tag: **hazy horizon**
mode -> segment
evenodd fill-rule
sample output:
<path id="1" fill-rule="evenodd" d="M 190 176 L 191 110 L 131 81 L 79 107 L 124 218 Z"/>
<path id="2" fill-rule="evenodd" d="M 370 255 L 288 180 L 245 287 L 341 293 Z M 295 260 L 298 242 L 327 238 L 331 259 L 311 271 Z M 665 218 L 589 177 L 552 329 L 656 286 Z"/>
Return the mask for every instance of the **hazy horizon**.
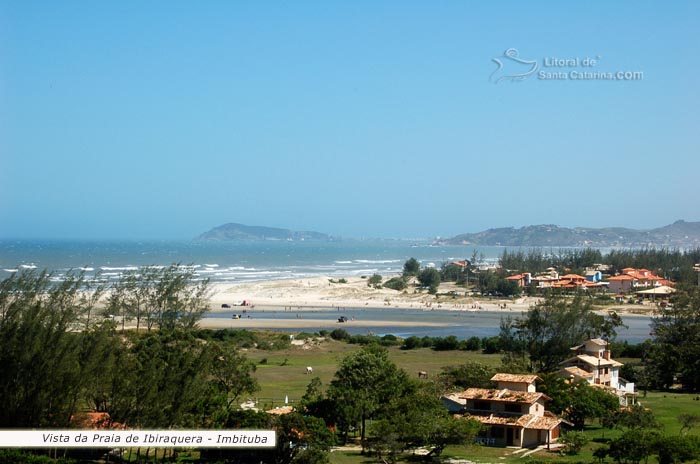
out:
<path id="1" fill-rule="evenodd" d="M 491 228 L 551 224 L 566 227 L 653 229 L 681 219 L 693 222 L 698 197 L 700 97 L 692 77 L 698 73 L 700 4 L 689 1 L 660 5 L 653 2 L 590 2 L 585 4 L 421 2 L 267 4 L 231 2 L 59 2 L 0 2 L 0 238 L 187 240 L 226 222 L 322 232 L 342 237 L 411 238 L 447 237 Z"/>

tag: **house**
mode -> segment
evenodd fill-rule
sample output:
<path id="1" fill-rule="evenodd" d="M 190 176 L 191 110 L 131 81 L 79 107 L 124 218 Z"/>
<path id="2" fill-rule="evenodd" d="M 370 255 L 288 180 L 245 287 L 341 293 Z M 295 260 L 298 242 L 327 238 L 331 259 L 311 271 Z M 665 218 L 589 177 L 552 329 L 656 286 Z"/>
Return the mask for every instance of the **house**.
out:
<path id="1" fill-rule="evenodd" d="M 593 385 L 608 389 L 619 397 L 620 404 L 624 406 L 634 404 L 635 396 L 635 390 L 634 383 L 628 382 L 619 376 L 620 367 L 624 364 L 611 359 L 607 341 L 600 339 L 591 339 L 582 344 L 571 348 L 575 355 L 561 363 L 562 368 L 559 372 L 560 376 L 573 380 L 582 379 Z"/>
<path id="2" fill-rule="evenodd" d="M 590 282 L 595 283 L 602 281 L 602 272 L 599 270 L 590 270 L 585 272 L 585 279 Z"/>
<path id="3" fill-rule="evenodd" d="M 673 286 L 673 282 L 658 276 L 653 272 L 646 269 L 628 268 L 623 268 L 621 273 L 608 279 L 610 291 L 616 293 L 626 293 L 640 289 L 644 289 L 662 286 Z"/>
<path id="4" fill-rule="evenodd" d="M 490 379 L 498 385 L 495 389 L 471 388 L 459 393 L 443 396 L 443 403 L 449 411 L 481 422 L 485 427 L 482 433 L 476 440 L 484 444 L 498 446 L 533 447 L 552 443 L 559 437 L 562 420 L 545 409 L 545 402 L 550 398 L 536 390 L 536 381 L 541 380 L 537 375 L 518 375 L 499 373 Z"/>
<path id="5" fill-rule="evenodd" d="M 523 274 L 518 274 L 511 276 L 505 278 L 505 280 L 515 282 L 517 283 L 518 287 L 526 287 L 530 285 L 531 281 L 531 273 L 521 273 Z"/>

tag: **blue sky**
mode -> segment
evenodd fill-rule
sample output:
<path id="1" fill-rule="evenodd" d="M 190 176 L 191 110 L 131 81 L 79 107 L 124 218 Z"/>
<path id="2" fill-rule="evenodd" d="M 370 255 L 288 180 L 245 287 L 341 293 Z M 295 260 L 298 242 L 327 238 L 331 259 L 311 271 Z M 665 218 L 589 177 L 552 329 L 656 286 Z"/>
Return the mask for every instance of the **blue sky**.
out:
<path id="1" fill-rule="evenodd" d="M 650 229 L 680 219 L 698 221 L 700 96 L 698 95 L 700 9 L 696 2 L 411 2 L 258 2 L 0 1 L 0 238 L 189 238 L 226 221 L 314 230 L 345 236 L 418 237 L 474 232 L 492 227 L 550 223 L 566 226 L 621 226 Z M 544 58 L 597 59 L 593 72 L 642 71 L 641 80 L 543 80 L 536 73 L 519 82 L 488 80 L 506 49 L 513 48 L 545 72 Z M 565 67 L 553 71 L 586 71 L 581 67 Z"/>

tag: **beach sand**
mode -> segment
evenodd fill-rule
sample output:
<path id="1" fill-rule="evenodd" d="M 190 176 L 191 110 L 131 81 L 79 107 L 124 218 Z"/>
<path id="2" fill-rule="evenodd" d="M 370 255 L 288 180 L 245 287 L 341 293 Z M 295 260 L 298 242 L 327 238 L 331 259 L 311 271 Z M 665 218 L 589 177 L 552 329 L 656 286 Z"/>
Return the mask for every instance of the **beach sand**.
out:
<path id="1" fill-rule="evenodd" d="M 244 301 L 258 308 L 272 308 L 279 309 L 290 307 L 297 311 L 308 309 L 365 308 L 439 309 L 454 309 L 459 310 L 480 308 L 486 310 L 526 310 L 539 299 L 535 298 L 520 298 L 514 301 L 506 300 L 499 301 L 482 299 L 465 295 L 465 289 L 450 283 L 440 284 L 440 293 L 454 292 L 455 296 L 443 296 L 437 297 L 426 292 L 416 292 L 412 286 L 405 291 L 398 291 L 386 288 L 377 289 L 367 286 L 367 280 L 359 277 L 346 277 L 347 283 L 332 283 L 327 276 L 299 279 L 277 280 L 231 284 L 216 283 L 212 285 L 211 308 L 212 312 L 231 311 L 226 308 L 221 308 L 221 304 L 239 305 Z M 501 304 L 506 304 L 508 308 L 502 308 Z"/>
<path id="2" fill-rule="evenodd" d="M 233 311 L 244 301 L 258 309 L 289 310 L 298 311 L 325 309 L 331 310 L 351 308 L 365 308 L 433 310 L 471 310 L 500 311 L 514 313 L 524 312 L 539 301 L 540 297 L 522 297 L 515 299 L 494 299 L 465 295 L 465 289 L 450 282 L 440 284 L 440 296 L 430 295 L 427 291 L 417 292 L 413 286 L 404 291 L 397 291 L 387 288 L 375 289 L 367 285 L 367 279 L 352 276 L 345 278 L 348 283 L 332 283 L 328 277 L 318 277 L 238 283 L 234 284 L 220 283 L 212 284 L 211 303 L 210 308 L 212 313 Z M 650 304 L 646 305 L 618 305 L 601 307 L 599 313 L 604 315 L 611 311 L 630 316 L 649 316 L 656 308 Z M 286 319 L 280 327 L 311 327 L 311 320 L 290 321 Z M 248 327 L 249 321 L 237 320 L 226 323 L 237 323 L 239 327 Z M 221 308 L 223 304 L 231 305 L 231 308 Z M 261 327 L 262 322 L 258 321 L 254 327 Z M 374 321 L 378 326 L 386 322 Z M 384 276 L 385 281 L 392 276 Z M 455 295 L 445 295 L 451 292 Z M 394 320 L 391 325 L 397 325 Z"/>

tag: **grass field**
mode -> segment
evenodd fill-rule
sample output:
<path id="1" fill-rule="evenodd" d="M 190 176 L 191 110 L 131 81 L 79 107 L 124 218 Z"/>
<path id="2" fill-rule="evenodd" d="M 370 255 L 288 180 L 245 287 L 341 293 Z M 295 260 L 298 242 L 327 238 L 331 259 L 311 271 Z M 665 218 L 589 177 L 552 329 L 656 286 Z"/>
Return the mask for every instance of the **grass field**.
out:
<path id="1" fill-rule="evenodd" d="M 255 376 L 262 389 L 255 395 L 263 405 L 278 406 L 284 402 L 285 395 L 292 404 L 302 397 L 310 380 L 317 375 L 325 386 L 331 381 L 342 359 L 354 351 L 361 349 L 361 345 L 354 345 L 329 339 L 306 347 L 296 346 L 284 350 L 272 351 L 252 349 L 246 352 L 247 357 L 256 363 L 257 369 Z M 401 350 L 397 347 L 390 347 L 389 351 L 391 359 L 411 376 L 416 376 L 418 371 L 426 371 L 429 376 L 438 374 L 444 366 L 458 365 L 471 360 L 495 366 L 500 363 L 500 355 L 485 355 L 477 352 L 461 351 L 436 351 L 426 348 L 411 350 Z M 313 367 L 313 375 L 306 374 L 306 366 Z"/>
<path id="2" fill-rule="evenodd" d="M 328 339 L 318 343 L 308 344 L 304 347 L 296 346 L 281 351 L 249 350 L 245 354 L 258 365 L 255 376 L 262 388 L 256 395 L 262 406 L 280 406 L 287 395 L 292 404 L 302 397 L 311 378 L 318 376 L 325 386 L 329 383 L 343 358 L 362 347 Z M 592 423 L 586 430 L 590 442 L 580 454 L 575 456 L 563 456 L 556 452 L 542 451 L 523 458 L 523 452 L 514 453 L 517 449 L 474 446 L 454 446 L 446 448 L 444 456 L 480 463 L 493 463 L 526 462 L 530 459 L 558 462 L 595 462 L 592 452 L 609 440 L 620 435 L 621 431 L 605 429 Z M 434 351 L 430 349 L 402 350 L 393 346 L 389 350 L 391 360 L 414 377 L 420 370 L 436 376 L 444 366 L 458 365 L 468 361 L 473 361 L 495 366 L 500 363 L 500 355 L 485 355 L 477 352 L 455 351 Z M 639 400 L 643 406 L 652 410 L 668 435 L 674 435 L 680 433 L 680 425 L 676 417 L 683 412 L 700 412 L 700 402 L 694 399 L 697 395 L 675 393 L 649 392 L 646 396 L 639 394 Z M 339 450 L 331 453 L 331 464 L 362 464 L 377 463 L 375 459 L 362 455 L 356 450 Z M 306 374 L 306 366 L 313 367 L 313 375 Z M 690 433 L 699 434 L 700 430 L 694 430 Z"/>

